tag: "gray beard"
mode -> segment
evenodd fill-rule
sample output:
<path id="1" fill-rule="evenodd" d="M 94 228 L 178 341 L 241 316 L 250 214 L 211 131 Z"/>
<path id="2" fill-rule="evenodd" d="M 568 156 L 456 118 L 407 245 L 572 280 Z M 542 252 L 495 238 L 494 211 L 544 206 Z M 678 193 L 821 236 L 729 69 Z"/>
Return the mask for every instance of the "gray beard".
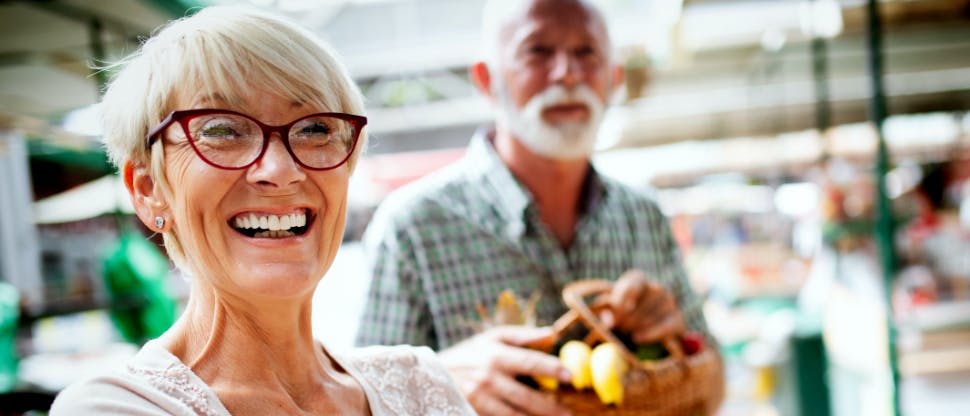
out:
<path id="1" fill-rule="evenodd" d="M 499 99 L 498 117 L 502 119 L 519 141 L 536 154 L 553 159 L 564 160 L 585 159 L 592 155 L 604 107 L 597 102 L 587 102 L 591 112 L 589 120 L 582 122 L 566 122 L 551 125 L 542 119 L 541 113 L 544 102 L 538 95 L 534 97 L 521 109 L 516 108 L 509 98 L 506 90 L 500 82 L 496 82 L 495 89 Z"/>

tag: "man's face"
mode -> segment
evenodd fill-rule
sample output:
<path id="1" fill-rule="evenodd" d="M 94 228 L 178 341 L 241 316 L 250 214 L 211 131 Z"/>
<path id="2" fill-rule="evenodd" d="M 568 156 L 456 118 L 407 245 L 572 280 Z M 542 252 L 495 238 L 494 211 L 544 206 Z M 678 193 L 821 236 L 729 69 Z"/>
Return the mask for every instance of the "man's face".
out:
<path id="1" fill-rule="evenodd" d="M 523 16 L 506 23 L 500 35 L 503 47 L 498 58 L 498 69 L 493 86 L 498 99 L 500 117 L 520 140 L 535 152 L 552 158 L 569 159 L 586 157 L 591 153 L 597 130 L 611 86 L 607 36 L 601 20 L 576 2 L 540 1 L 534 3 Z"/>

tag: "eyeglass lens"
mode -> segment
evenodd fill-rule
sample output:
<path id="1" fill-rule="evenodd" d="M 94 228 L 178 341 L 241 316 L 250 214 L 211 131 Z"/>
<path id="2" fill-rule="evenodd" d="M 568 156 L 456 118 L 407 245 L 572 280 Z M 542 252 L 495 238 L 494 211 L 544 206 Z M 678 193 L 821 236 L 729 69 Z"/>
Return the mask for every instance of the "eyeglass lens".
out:
<path id="1" fill-rule="evenodd" d="M 218 165 L 231 168 L 247 166 L 259 156 L 264 142 L 264 133 L 261 127 L 253 120 L 240 115 L 230 114 L 209 114 L 191 118 L 187 124 L 188 133 L 198 152 L 206 159 Z M 294 123 L 288 131 L 289 146 L 298 161 L 312 168 L 327 168 L 337 165 L 347 157 L 352 148 L 356 128 L 351 122 L 338 118 L 326 116 L 309 116 Z"/>

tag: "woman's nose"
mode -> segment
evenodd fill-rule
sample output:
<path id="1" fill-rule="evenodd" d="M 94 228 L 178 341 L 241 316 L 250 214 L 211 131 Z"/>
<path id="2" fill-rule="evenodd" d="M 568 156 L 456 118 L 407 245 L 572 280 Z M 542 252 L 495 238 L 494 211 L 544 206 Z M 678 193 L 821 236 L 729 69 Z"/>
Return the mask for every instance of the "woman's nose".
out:
<path id="1" fill-rule="evenodd" d="M 279 133 L 273 132 L 270 137 L 265 152 L 249 169 L 247 175 L 249 181 L 257 184 L 270 185 L 278 188 L 285 187 L 299 182 L 307 178 L 304 170 L 294 158 L 287 149 Z"/>

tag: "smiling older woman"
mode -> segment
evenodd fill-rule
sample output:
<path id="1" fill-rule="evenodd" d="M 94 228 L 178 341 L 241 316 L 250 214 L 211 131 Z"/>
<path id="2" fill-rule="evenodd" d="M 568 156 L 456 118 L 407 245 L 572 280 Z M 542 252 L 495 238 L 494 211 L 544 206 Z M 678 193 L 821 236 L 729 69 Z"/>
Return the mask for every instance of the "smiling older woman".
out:
<path id="1" fill-rule="evenodd" d="M 149 342 L 120 370 L 71 386 L 60 394 L 52 407 L 52 415 L 121 414 L 225 415 L 230 414 L 469 414 L 473 413 L 429 349 L 406 346 L 367 348 L 336 353 L 325 348 L 311 333 L 311 296 L 335 258 L 344 230 L 349 179 L 366 138 L 361 95 L 328 48 L 310 33 L 285 20 L 250 10 L 214 6 L 167 25 L 127 60 L 104 96 L 105 145 L 121 171 L 137 214 L 150 229 L 163 234 L 167 249 L 177 266 L 191 276 L 191 294 L 182 316 L 163 336 Z"/>

